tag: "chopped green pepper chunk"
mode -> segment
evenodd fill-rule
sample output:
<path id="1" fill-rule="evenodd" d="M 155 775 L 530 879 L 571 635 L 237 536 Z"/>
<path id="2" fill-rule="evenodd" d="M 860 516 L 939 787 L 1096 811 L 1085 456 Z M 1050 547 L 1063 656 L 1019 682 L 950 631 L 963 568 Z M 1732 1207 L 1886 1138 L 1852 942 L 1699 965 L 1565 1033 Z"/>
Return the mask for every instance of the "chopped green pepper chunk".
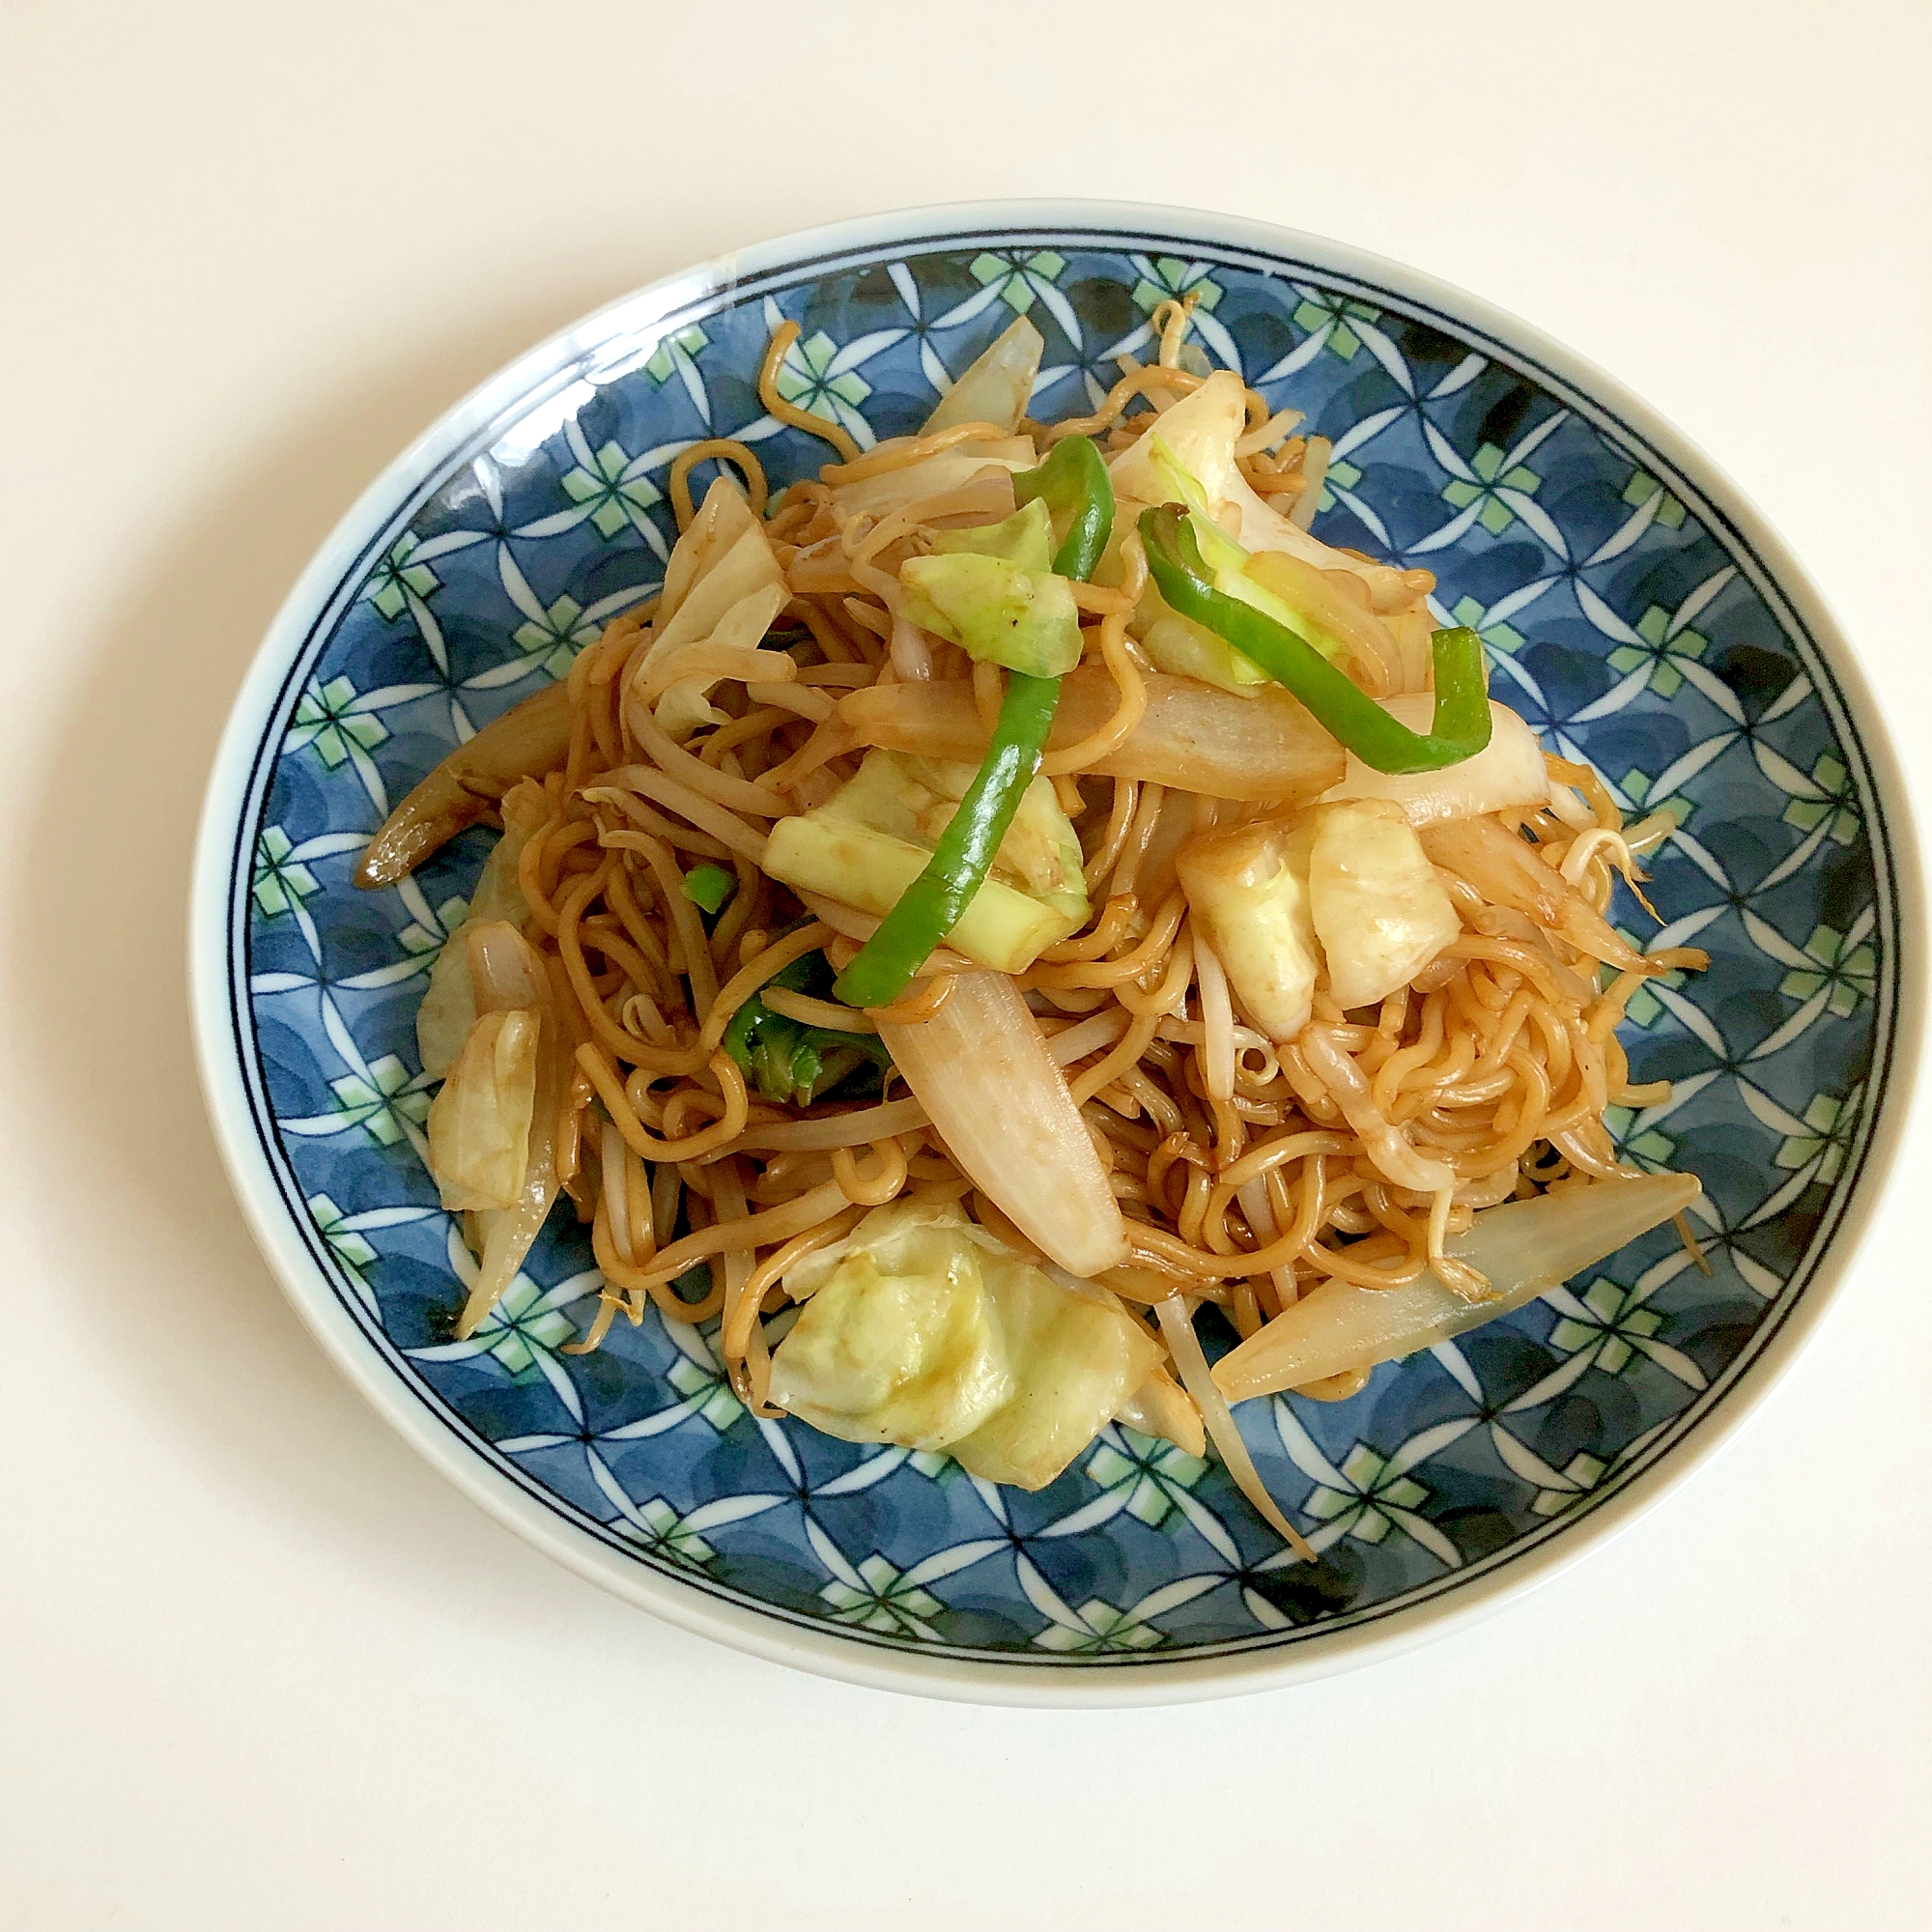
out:
<path id="1" fill-rule="evenodd" d="M 1433 639 L 1435 702 L 1432 732 L 1418 735 L 1402 724 L 1298 635 L 1266 612 L 1217 588 L 1204 561 L 1187 512 L 1176 502 L 1144 511 L 1138 522 L 1149 566 L 1163 599 L 1177 611 L 1215 634 L 1291 691 L 1339 742 L 1378 772 L 1404 773 L 1440 769 L 1463 761 L 1488 746 L 1492 725 L 1481 640 L 1467 628 L 1437 630 Z"/>
<path id="2" fill-rule="evenodd" d="M 685 875 L 682 888 L 685 897 L 706 914 L 717 915 L 735 892 L 737 884 L 734 874 L 715 865 L 699 865 Z"/>
<path id="3" fill-rule="evenodd" d="M 721 1044 L 765 1098 L 783 1103 L 810 1104 L 868 1063 L 882 1071 L 891 1065 L 890 1054 L 876 1035 L 858 1035 L 814 1027 L 772 1010 L 756 992 L 736 1009 Z M 768 984 L 823 998 L 830 989 L 831 970 L 822 952 L 812 952 L 787 964 Z"/>

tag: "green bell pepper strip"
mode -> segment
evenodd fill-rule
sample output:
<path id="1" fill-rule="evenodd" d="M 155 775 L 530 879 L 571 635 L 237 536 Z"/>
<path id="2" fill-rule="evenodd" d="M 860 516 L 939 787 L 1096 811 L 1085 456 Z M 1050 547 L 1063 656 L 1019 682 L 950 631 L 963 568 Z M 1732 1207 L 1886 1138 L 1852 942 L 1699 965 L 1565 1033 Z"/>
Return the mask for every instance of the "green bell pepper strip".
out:
<path id="1" fill-rule="evenodd" d="M 952 927 L 984 881 L 1025 791 L 1037 774 L 1060 696 L 1060 679 L 1009 671 L 1001 710 L 987 753 L 921 874 L 905 892 L 836 982 L 835 995 L 849 1006 L 873 1008 L 892 1004 Z M 1039 497 L 1065 532 L 1054 556 L 1054 574 L 1083 582 L 1097 564 L 1111 533 L 1115 502 L 1104 464 L 1094 444 L 1083 438 L 1066 438 L 1037 469 L 1014 476 L 1015 497 L 1021 504 Z"/>
<path id="2" fill-rule="evenodd" d="M 1039 467 L 1013 475 L 1014 502 L 1021 506 L 1037 497 L 1044 501 L 1057 530 L 1065 530 L 1053 558 L 1054 574 L 1076 581 L 1088 581 L 1104 552 L 1113 526 L 1115 499 L 1105 464 L 1094 444 L 1084 437 L 1068 437 L 1058 442 Z"/>
<path id="3" fill-rule="evenodd" d="M 1376 771 L 1396 774 L 1436 770 L 1460 763 L 1486 748 L 1492 731 L 1482 643 L 1476 633 L 1465 628 L 1436 630 L 1433 638 L 1435 699 L 1432 732 L 1421 735 L 1403 725 L 1299 636 L 1269 614 L 1215 587 L 1182 505 L 1172 503 L 1142 512 L 1139 526 L 1149 567 L 1162 597 L 1174 611 L 1208 629 L 1288 689 L 1330 734 Z"/>
<path id="4" fill-rule="evenodd" d="M 684 896 L 706 914 L 717 915 L 735 892 L 738 883 L 733 873 L 714 865 L 699 865 L 684 877 L 682 888 Z"/>

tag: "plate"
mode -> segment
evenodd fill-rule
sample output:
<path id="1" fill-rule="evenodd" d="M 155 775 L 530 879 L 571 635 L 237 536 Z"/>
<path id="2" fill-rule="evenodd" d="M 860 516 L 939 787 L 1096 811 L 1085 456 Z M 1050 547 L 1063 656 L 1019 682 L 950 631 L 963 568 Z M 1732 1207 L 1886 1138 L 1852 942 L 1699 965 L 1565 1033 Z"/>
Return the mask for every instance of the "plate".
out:
<path id="1" fill-rule="evenodd" d="M 366 493 L 307 569 L 263 643 L 229 724 L 209 791 L 192 901 L 193 997 L 205 1090 L 238 1193 L 277 1276 L 323 1345 L 387 1419 L 469 1495 L 571 1568 L 677 1623 L 776 1660 L 871 1685 L 1006 1703 L 1127 1704 L 1218 1694 L 1321 1673 L 1452 1627 L 1595 1547 L 1708 1455 L 1788 1362 L 1843 1269 L 1894 1145 L 1917 1043 L 1924 943 L 1902 784 L 1852 654 L 1805 576 L 1732 484 L 1619 385 L 1521 323 L 1430 278 L 1333 242 L 1215 215 L 1117 204 L 1024 203 L 918 211 L 803 234 L 725 257 L 614 302 L 508 367 L 433 427 Z M 1494 690 L 1567 756 L 1590 761 L 1632 813 L 1671 806 L 1680 826 L 1653 862 L 1661 932 L 1625 901 L 1617 919 L 1641 944 L 1707 948 L 1711 971 L 1653 980 L 1630 1005 L 1632 1077 L 1676 1083 L 1669 1103 L 1610 1121 L 1629 1160 L 1698 1173 L 1707 1277 L 1665 1228 L 1517 1315 L 1376 1374 L 1351 1402 L 1256 1401 L 1238 1412 L 1263 1472 L 1321 1554 L 1294 1565 L 1216 1465 L 1113 1426 L 1042 1492 L 995 1490 L 942 1457 L 849 1445 L 740 1407 L 703 1332 L 651 1317 L 577 1355 L 598 1283 L 583 1235 L 557 1216 L 501 1306 L 469 1341 L 449 1333 L 469 1261 L 421 1162 L 429 1099 L 412 1026 L 428 967 L 464 909 L 489 839 L 472 832 L 394 891 L 356 893 L 350 868 L 386 809 L 460 738 L 539 687 L 656 584 L 672 536 L 667 467 L 694 440 L 730 435 L 755 446 L 777 484 L 815 471 L 825 446 L 764 413 L 753 378 L 772 328 L 800 323 L 780 389 L 865 443 L 917 426 L 951 380 L 1018 313 L 1047 340 L 1033 412 L 1046 419 L 1091 409 L 1124 354 L 1147 355 L 1155 306 L 1191 292 L 1201 347 L 1334 442 L 1318 534 L 1435 573 L 1440 618 L 1481 632 Z"/>

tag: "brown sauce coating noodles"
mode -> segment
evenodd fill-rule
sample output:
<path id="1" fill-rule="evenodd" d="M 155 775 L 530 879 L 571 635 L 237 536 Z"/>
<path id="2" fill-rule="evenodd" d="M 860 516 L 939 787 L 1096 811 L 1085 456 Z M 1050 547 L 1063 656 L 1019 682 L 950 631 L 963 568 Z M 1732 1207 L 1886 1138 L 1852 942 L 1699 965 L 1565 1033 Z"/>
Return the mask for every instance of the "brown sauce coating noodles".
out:
<path id="1" fill-rule="evenodd" d="M 722 1350 L 739 1393 L 762 1408 L 770 1369 L 762 1324 L 791 1263 L 847 1232 L 867 1208 L 904 1194 L 964 1202 L 986 1226 L 1021 1239 L 924 1126 L 878 1135 L 860 1117 L 895 1111 L 874 1099 L 813 1105 L 831 1138 L 783 1148 L 795 1110 L 759 1098 L 722 1043 L 732 1015 L 786 964 L 818 949 L 850 951 L 757 866 L 771 817 L 857 769 L 853 754 L 815 735 L 840 691 L 895 680 L 894 614 L 879 586 L 956 501 L 938 497 L 877 521 L 840 514 L 832 484 L 880 476 L 990 429 L 980 424 L 862 454 L 846 432 L 785 402 L 775 377 L 796 325 L 774 334 L 758 389 L 774 417 L 826 440 L 842 461 L 772 498 L 755 453 L 728 439 L 693 444 L 673 464 L 668 487 L 681 530 L 693 524 L 692 470 L 713 459 L 736 471 L 785 572 L 788 599 L 758 660 L 785 650 L 796 674 L 762 686 L 751 652 L 717 656 L 716 723 L 678 745 L 622 702 L 634 665 L 655 637 L 651 605 L 612 623 L 572 668 L 569 754 L 543 785 L 549 810 L 517 867 L 533 944 L 552 964 L 578 1043 L 559 1128 L 559 1175 L 590 1230 L 605 1303 L 580 1348 L 596 1348 L 616 1317 L 639 1321 L 648 1302 L 688 1322 L 723 1316 Z M 1163 811 L 1162 786 L 1091 772 L 1140 722 L 1148 697 L 1126 625 L 1147 582 L 1137 537 L 1127 534 L 1116 588 L 1081 587 L 1085 652 L 1116 684 L 1113 713 L 1089 736 L 1044 761 L 1083 842 L 1092 917 L 1018 980 L 1050 1028 L 1086 1025 L 1092 1046 L 1064 1068 L 1128 1223 L 1133 1258 L 1112 1284 L 1140 1305 L 1177 1291 L 1217 1302 L 1243 1335 L 1325 1278 L 1383 1288 L 1413 1280 L 1478 1208 L 1616 1165 L 1603 1109 L 1654 1102 L 1660 1089 L 1634 1087 L 1614 1030 L 1642 975 L 1611 975 L 1550 933 L 1524 939 L 1463 880 L 1447 881 L 1464 929 L 1419 980 L 1365 1013 L 1318 1005 L 1317 1023 L 1360 1078 L 1354 1096 L 1335 1091 L 1293 1042 L 1273 1044 L 1232 1009 L 1236 1051 L 1213 1078 L 1214 1040 L 1227 1041 L 1228 993 L 1177 888 L 1140 882 Z M 1549 759 L 1573 809 L 1512 814 L 1524 836 L 1558 867 L 1580 838 L 1576 884 L 1599 912 L 1608 905 L 1620 816 L 1594 773 Z M 1162 360 L 1126 369 L 1094 414 L 1040 431 L 1043 445 L 1075 434 L 1125 440 L 1201 380 L 1176 364 L 1188 305 L 1156 310 Z M 1298 495 L 1304 443 L 1251 392 L 1245 475 L 1273 498 Z M 1393 1184 L 1350 1122 L 1364 1097 L 1372 1114 L 1455 1178 L 1439 1194 Z M 682 886 L 694 865 L 725 865 L 738 889 L 709 933 Z M 915 1025 L 942 1009 L 955 981 L 934 970 L 882 1017 Z M 1658 967 L 1702 963 L 1682 952 L 1658 955 Z M 838 1145 L 841 1113 L 854 1115 L 854 1145 Z"/>

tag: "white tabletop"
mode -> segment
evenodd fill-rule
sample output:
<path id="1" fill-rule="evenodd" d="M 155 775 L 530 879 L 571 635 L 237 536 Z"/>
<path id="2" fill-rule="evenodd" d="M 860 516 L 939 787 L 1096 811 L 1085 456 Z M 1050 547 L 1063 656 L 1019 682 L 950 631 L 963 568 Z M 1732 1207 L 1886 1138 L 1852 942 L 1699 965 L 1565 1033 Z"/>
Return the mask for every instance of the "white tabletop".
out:
<path id="1" fill-rule="evenodd" d="M 548 1563 L 446 1488 L 347 1389 L 282 1303 L 233 1206 L 201 1115 L 184 1021 L 183 891 L 202 778 L 239 676 L 285 586 L 354 495 L 417 429 L 514 353 L 610 296 L 739 242 L 893 204 L 1044 192 L 1191 202 L 1332 234 L 1459 281 L 1563 337 L 1660 406 L 1759 500 L 1836 603 L 1913 759 L 1932 736 L 1925 560 L 1932 170 L 1923 133 L 1932 47 L 1922 0 L 1408 5 L 688 5 L 333 0 L 327 8 L 77 0 L 11 10 L 7 299 L 0 1058 L 6 1389 L 6 1928 L 364 1928 L 1037 1926 L 1837 1927 L 1924 1923 L 1923 1825 L 1932 1808 L 1928 1662 L 1926 1133 L 1815 1346 L 1716 1466 L 1602 1554 L 1488 1623 L 1396 1662 L 1299 1690 L 1164 1713 L 1064 1716 L 942 1707 L 794 1676 L 662 1626 Z"/>

